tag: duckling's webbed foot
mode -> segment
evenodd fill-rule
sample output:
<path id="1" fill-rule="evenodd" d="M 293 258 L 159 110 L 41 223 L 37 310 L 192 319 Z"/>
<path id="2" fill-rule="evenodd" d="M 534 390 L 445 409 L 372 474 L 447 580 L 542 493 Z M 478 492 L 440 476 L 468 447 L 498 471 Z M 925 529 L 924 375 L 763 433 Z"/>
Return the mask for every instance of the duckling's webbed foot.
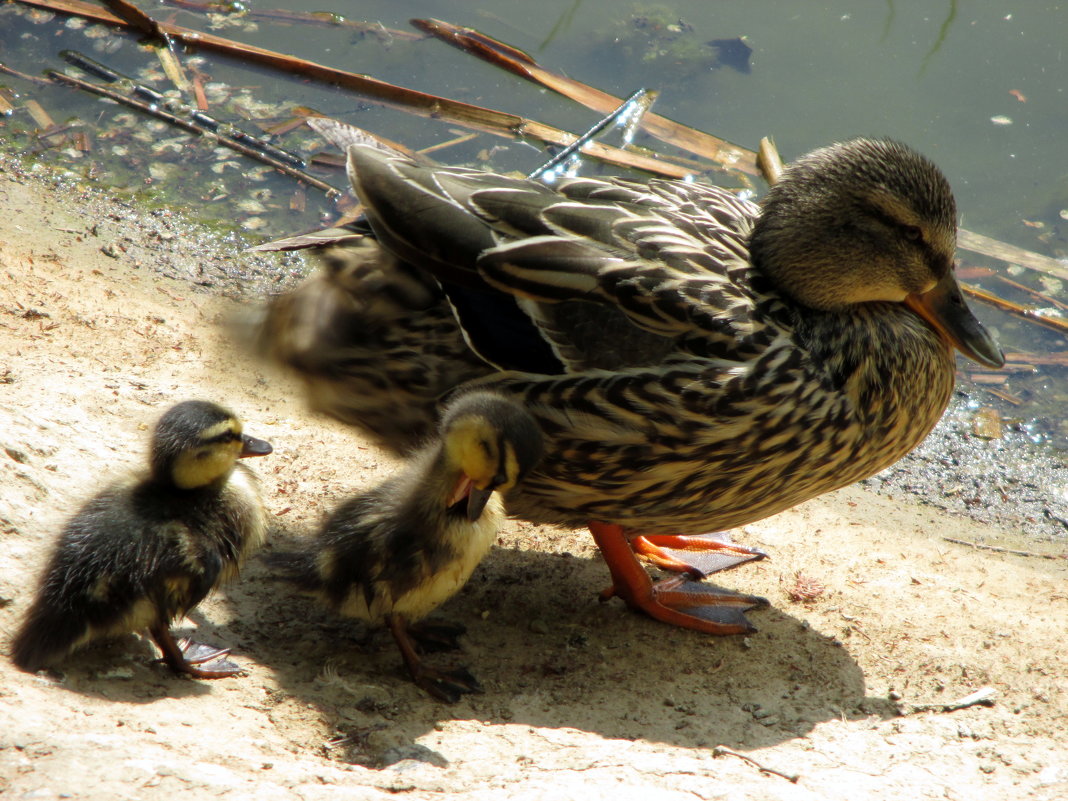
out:
<path id="1" fill-rule="evenodd" d="M 202 664 L 225 657 L 231 653 L 229 648 L 220 649 L 208 644 L 196 642 L 190 638 L 182 638 L 177 644 L 186 662 L 190 664 Z"/>
<path id="2" fill-rule="evenodd" d="M 749 562 L 764 559 L 767 555 L 762 551 L 732 542 L 726 532 L 702 535 L 642 535 L 631 537 L 629 541 L 632 551 L 641 559 L 669 571 L 689 574 L 692 578 L 702 578 Z"/>
<path id="3" fill-rule="evenodd" d="M 670 624 L 718 635 L 751 633 L 757 629 L 745 618 L 745 610 L 768 605 L 766 598 L 742 594 L 680 576 L 654 583 L 640 562 L 621 526 L 593 521 L 588 525 L 612 573 L 613 586 L 602 594 L 602 600 L 618 595 L 632 608 L 642 610 L 654 618 Z M 736 564 L 762 557 L 753 552 L 747 556 L 741 553 Z M 693 572 L 692 565 L 679 572 Z"/>
<path id="4" fill-rule="evenodd" d="M 447 703 L 456 703 L 464 693 L 482 693 L 483 689 L 477 679 L 464 667 L 460 667 L 453 670 L 440 670 L 421 664 L 416 672 L 412 673 L 413 681 L 421 688 L 437 699 Z"/>
<path id="5" fill-rule="evenodd" d="M 416 649 L 416 642 L 413 638 L 406 620 L 401 615 L 393 615 L 388 618 L 389 627 L 396 641 L 413 682 L 428 693 L 439 700 L 449 703 L 455 703 L 464 693 L 482 693 L 482 688 L 479 682 L 467 669 L 462 667 L 449 671 L 432 668 L 423 663 Z M 421 626 L 416 629 L 433 629 L 437 626 Z"/>
<path id="6" fill-rule="evenodd" d="M 177 643 L 167 626 L 159 626 L 150 629 L 150 633 L 163 654 L 161 661 L 165 662 L 175 673 L 184 673 L 196 678 L 206 679 L 223 678 L 239 674 L 243 671 L 240 666 L 224 657 L 230 653 L 230 649 L 221 649 L 186 638 Z"/>

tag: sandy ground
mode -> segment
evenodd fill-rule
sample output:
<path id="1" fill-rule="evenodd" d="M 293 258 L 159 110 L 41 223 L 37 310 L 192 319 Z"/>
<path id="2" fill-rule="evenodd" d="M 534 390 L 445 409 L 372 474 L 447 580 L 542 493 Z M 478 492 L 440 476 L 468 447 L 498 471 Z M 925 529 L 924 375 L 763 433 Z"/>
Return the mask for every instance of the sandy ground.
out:
<path id="1" fill-rule="evenodd" d="M 233 799 L 430 798 L 473 799 L 1068 799 L 1068 702 L 1064 691 L 1068 665 L 1068 562 L 980 551 L 944 542 L 942 536 L 1014 545 L 1012 535 L 854 487 L 739 531 L 737 538 L 769 550 L 773 558 L 723 576 L 722 583 L 767 596 L 773 607 L 751 615 L 761 630 L 750 637 L 714 638 L 669 628 L 596 598 L 608 575 L 587 534 L 509 522 L 469 585 L 439 615 L 467 626 L 462 658 L 487 689 L 450 707 L 429 699 L 403 678 L 398 654 L 389 637 L 337 619 L 273 582 L 262 562 L 252 561 L 240 581 L 204 604 L 178 630 L 233 648 L 245 677 L 205 682 L 176 677 L 154 664 L 152 645 L 134 636 L 91 649 L 36 677 L 15 670 L 5 656 L 51 542 L 66 517 L 109 477 L 143 463 L 148 429 L 169 404 L 192 396 L 220 400 L 241 412 L 249 432 L 273 441 L 276 453 L 258 462 L 274 527 L 270 548 L 310 532 L 335 500 L 388 474 L 394 463 L 348 430 L 304 412 L 294 386 L 249 360 L 219 326 L 235 303 L 204 290 L 188 237 L 163 214 L 132 228 L 129 210 L 58 191 L 10 171 L 0 174 L 0 595 L 0 794 L 12 798 L 161 799 L 223 795 Z M 949 712 L 921 706 L 954 701 L 986 686 L 996 689 L 996 703 Z M 768 775 L 738 754 L 793 777 Z"/>

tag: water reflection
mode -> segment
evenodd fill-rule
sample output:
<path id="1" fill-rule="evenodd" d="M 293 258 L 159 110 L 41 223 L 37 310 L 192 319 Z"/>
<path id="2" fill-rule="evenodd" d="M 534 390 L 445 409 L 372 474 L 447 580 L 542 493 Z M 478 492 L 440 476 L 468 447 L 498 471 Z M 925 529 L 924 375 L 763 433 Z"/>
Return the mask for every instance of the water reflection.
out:
<path id="1" fill-rule="evenodd" d="M 930 49 L 923 58 L 919 71 L 919 75 L 923 75 L 934 55 L 940 51 L 948 36 L 950 30 L 957 16 L 957 0 L 949 0 L 949 5 L 946 17 L 941 25 L 937 36 Z"/>

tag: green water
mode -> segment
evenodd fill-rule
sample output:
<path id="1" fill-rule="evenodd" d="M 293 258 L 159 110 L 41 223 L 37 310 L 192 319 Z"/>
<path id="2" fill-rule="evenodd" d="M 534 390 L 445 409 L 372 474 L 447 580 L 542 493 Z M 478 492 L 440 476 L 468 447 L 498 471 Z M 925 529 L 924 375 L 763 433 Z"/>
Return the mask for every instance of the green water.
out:
<path id="1" fill-rule="evenodd" d="M 255 8 L 329 11 L 407 32 L 410 17 L 432 16 L 479 29 L 532 54 L 546 66 L 621 96 L 643 86 L 661 91 L 657 112 L 750 148 L 771 133 L 787 159 L 823 143 L 862 134 L 886 135 L 908 142 L 942 165 L 956 192 L 963 227 L 1057 258 L 1068 255 L 1068 170 L 1064 156 L 1068 117 L 1066 39 L 1068 9 L 1058 4 L 931 1 L 788 3 L 765 0 L 695 0 L 650 6 L 601 0 L 548 2 L 372 2 L 260 0 Z M 22 109 L 3 121 L 3 145 L 127 195 L 186 208 L 197 217 L 242 229 L 257 242 L 312 227 L 333 209 L 316 191 L 296 192 L 294 182 L 186 135 L 68 88 L 38 86 L 0 75 L 0 85 L 43 106 L 59 122 L 74 122 L 92 135 L 89 154 L 64 146 L 45 147 L 31 135 L 35 124 Z M 355 34 L 352 30 L 261 21 L 214 29 L 204 15 L 142 2 L 141 7 L 158 17 L 429 92 L 505 110 L 580 132 L 599 116 L 438 42 Z M 266 120 L 288 119 L 290 107 L 304 105 L 419 148 L 462 134 L 457 126 L 369 106 L 354 95 L 202 53 L 190 62 L 216 86 L 215 113 Z M 30 74 L 65 67 L 58 51 L 75 48 L 165 90 L 167 84 L 154 57 L 131 36 L 57 17 L 32 21 L 15 5 L 0 6 L 0 61 Z M 999 390 L 1012 401 L 988 400 L 1007 415 L 1027 421 L 1036 435 L 1063 446 L 1068 440 L 1062 405 L 1068 397 L 1068 372 L 1043 365 L 1040 372 L 1014 374 Z M 472 142 L 435 154 L 443 161 L 467 162 L 484 155 L 495 168 L 530 170 L 545 156 L 528 144 L 482 135 Z M 980 305 L 977 313 L 997 332 L 1007 350 L 1035 354 L 1068 351 L 1065 338 Z M 707 41 L 743 37 L 752 51 L 747 70 L 718 65 Z M 1014 269 L 1013 279 L 1068 302 L 1060 281 Z M 1033 304 L 1034 300 L 989 277 L 981 282 L 998 295 Z M 317 147 L 311 134 L 296 132 L 282 140 L 295 149 Z M 965 266 L 1007 266 L 962 252 Z M 342 173 L 321 173 L 325 180 L 343 186 Z"/>

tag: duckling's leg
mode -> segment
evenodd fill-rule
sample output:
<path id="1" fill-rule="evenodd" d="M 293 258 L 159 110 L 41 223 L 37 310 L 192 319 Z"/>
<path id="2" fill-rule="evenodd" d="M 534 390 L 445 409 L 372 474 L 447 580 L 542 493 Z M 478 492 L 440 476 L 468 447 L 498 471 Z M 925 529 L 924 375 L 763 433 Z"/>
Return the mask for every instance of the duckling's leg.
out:
<path id="1" fill-rule="evenodd" d="M 407 632 L 412 640 L 417 644 L 419 652 L 426 653 L 456 650 L 460 649 L 459 637 L 467 631 L 462 624 L 446 623 L 442 622 L 430 624 L 430 623 L 421 622 L 417 624 L 408 624 Z"/>
<path id="2" fill-rule="evenodd" d="M 743 594 L 677 576 L 655 584 L 638 560 L 622 526 L 592 521 L 588 525 L 609 567 L 614 584 L 601 598 L 617 595 L 633 608 L 642 610 L 656 619 L 675 625 L 717 635 L 748 633 L 756 630 L 743 614 L 749 609 L 768 605 L 768 601 L 761 597 Z"/>
<path id="3" fill-rule="evenodd" d="M 193 677 L 206 679 L 227 677 L 239 674 L 242 670 L 238 665 L 223 658 L 229 653 L 229 649 L 217 649 L 190 641 L 183 641 L 185 647 L 180 647 L 166 623 L 150 627 L 150 633 L 163 654 L 162 660 L 176 673 L 184 673 Z M 207 662 L 213 662 L 207 667 L 196 667 Z"/>
<path id="4" fill-rule="evenodd" d="M 388 624 L 401 652 L 402 657 L 415 684 L 437 699 L 450 703 L 455 703 L 463 693 L 483 692 L 479 682 L 465 667 L 450 671 L 443 671 L 426 666 L 418 655 L 415 644 L 408 630 L 408 623 L 402 615 L 389 615 Z"/>
<path id="5" fill-rule="evenodd" d="M 640 535 L 629 538 L 630 547 L 638 557 L 663 569 L 683 573 L 688 573 L 694 578 L 703 578 L 711 574 L 736 567 L 745 563 L 766 558 L 767 554 L 759 550 L 732 542 L 726 532 L 703 535 Z"/>

